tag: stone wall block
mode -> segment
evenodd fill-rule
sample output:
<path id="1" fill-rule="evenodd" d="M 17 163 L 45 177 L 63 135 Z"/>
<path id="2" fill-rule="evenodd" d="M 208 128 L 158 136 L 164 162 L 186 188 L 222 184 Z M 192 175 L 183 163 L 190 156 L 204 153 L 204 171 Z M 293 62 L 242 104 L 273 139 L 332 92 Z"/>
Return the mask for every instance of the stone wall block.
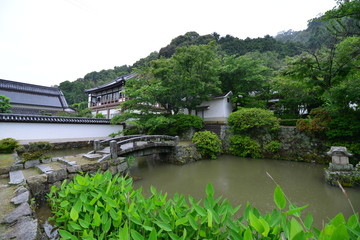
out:
<path id="1" fill-rule="evenodd" d="M 24 164 L 24 168 L 27 169 L 35 166 L 39 164 L 40 164 L 40 160 L 36 159 L 37 160 L 30 160 L 25 162 Z"/>
<path id="2" fill-rule="evenodd" d="M 61 181 L 67 178 L 67 170 L 65 169 L 61 169 L 48 173 L 47 174 L 48 178 L 48 182 L 51 183 L 58 182 L 56 181 Z"/>
<path id="3" fill-rule="evenodd" d="M 20 170 L 24 169 L 24 164 L 12 164 L 14 165 L 10 166 L 10 171 L 13 171 Z"/>
<path id="4" fill-rule="evenodd" d="M 81 167 L 82 166 L 76 165 L 72 166 L 67 166 L 66 168 L 69 174 L 70 173 L 77 173 L 82 170 Z"/>
<path id="5" fill-rule="evenodd" d="M 27 180 L 27 184 L 31 193 L 31 195 L 38 199 L 44 197 L 42 196 L 49 192 L 49 187 L 47 183 L 47 175 L 45 174 L 40 174 L 42 175 L 38 175 L 30 177 Z"/>
<path id="6" fill-rule="evenodd" d="M 117 166 L 117 170 L 120 174 L 121 173 L 125 172 L 128 168 L 127 163 L 122 163 Z"/>
<path id="7" fill-rule="evenodd" d="M 111 166 L 107 169 L 112 173 L 110 174 L 114 175 L 118 172 L 117 167 L 118 166 Z"/>
<path id="8" fill-rule="evenodd" d="M 90 164 L 87 164 L 81 165 L 81 170 L 85 172 L 91 171 L 95 171 L 99 169 L 100 167 L 100 163 L 94 163 Z"/>

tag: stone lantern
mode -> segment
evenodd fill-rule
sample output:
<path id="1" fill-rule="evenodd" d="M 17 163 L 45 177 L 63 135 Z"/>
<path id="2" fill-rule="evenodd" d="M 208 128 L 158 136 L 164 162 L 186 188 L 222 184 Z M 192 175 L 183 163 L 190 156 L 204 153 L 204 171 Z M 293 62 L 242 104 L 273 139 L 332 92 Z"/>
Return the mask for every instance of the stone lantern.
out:
<path id="1" fill-rule="evenodd" d="M 346 147 L 332 146 L 329 152 L 326 153 L 333 158 L 331 163 L 329 163 L 329 169 L 332 171 L 349 171 L 354 170 L 353 165 L 351 164 L 349 164 L 349 156 L 352 156 L 352 154 L 348 152 Z"/>

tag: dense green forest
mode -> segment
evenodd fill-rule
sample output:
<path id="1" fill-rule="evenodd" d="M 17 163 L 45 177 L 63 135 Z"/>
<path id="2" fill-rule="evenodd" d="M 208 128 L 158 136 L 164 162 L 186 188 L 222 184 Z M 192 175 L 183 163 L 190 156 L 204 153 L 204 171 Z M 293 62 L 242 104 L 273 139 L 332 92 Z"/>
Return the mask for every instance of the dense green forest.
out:
<path id="1" fill-rule="evenodd" d="M 307 29 L 300 31 L 289 30 L 281 32 L 274 37 L 268 35 L 261 38 L 252 38 L 240 39 L 231 35 L 221 36 L 217 32 L 202 36 L 195 32 L 189 32 L 175 38 L 166 46 L 139 60 L 131 66 L 126 65 L 98 72 L 91 72 L 73 82 L 67 81 L 60 83 L 59 87 L 64 93 L 70 105 L 88 100 L 84 90 L 112 81 L 117 77 L 135 70 L 143 75 L 149 74 L 164 84 L 170 84 L 180 78 L 187 78 L 186 72 L 182 72 L 185 62 L 206 61 L 205 58 L 209 56 L 217 62 L 209 61 L 213 65 L 206 70 L 212 73 L 208 75 L 201 74 L 216 83 L 212 88 L 214 94 L 224 93 L 231 90 L 234 94 L 233 100 L 238 106 L 249 107 L 272 108 L 280 118 L 297 118 L 301 117 L 300 113 L 309 113 L 314 109 L 321 107 L 333 113 L 351 113 L 352 118 L 358 118 L 359 112 L 358 107 L 360 103 L 360 76 L 359 72 L 360 60 L 360 2 L 354 1 L 339 1 L 337 7 L 328 11 L 322 16 L 309 20 Z M 170 111 L 177 111 L 175 98 L 172 103 L 163 104 Z M 171 96 L 167 94 L 167 99 L 156 99 L 163 102 L 170 101 Z M 170 69 L 178 69 L 176 76 L 172 76 Z M 191 84 L 199 84 L 205 78 L 199 78 Z M 186 106 L 181 106 L 189 109 L 193 108 L 193 103 Z M 199 76 L 199 72 L 193 71 L 191 76 Z M 185 57 L 188 53 L 193 54 L 193 58 Z M 195 103 L 204 99 L 194 99 Z M 206 95 L 212 91 L 203 91 Z M 274 103 L 272 99 L 280 99 Z"/>

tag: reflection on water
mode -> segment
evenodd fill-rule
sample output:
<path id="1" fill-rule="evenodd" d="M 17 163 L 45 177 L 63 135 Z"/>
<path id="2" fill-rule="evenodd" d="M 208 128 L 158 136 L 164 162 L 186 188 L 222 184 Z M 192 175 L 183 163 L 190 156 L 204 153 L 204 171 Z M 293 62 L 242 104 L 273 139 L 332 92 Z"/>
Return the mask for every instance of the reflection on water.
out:
<path id="1" fill-rule="evenodd" d="M 246 202 L 251 202 L 253 206 L 257 207 L 262 213 L 269 212 L 275 207 L 273 200 L 273 192 L 276 185 L 266 174 L 267 171 L 282 188 L 291 202 L 298 206 L 309 204 L 309 207 L 303 213 L 312 212 L 315 224 L 319 226 L 323 220 L 334 217 L 337 213 L 342 212 L 347 217 L 353 213 L 347 200 L 339 188 L 333 187 L 325 183 L 323 170 L 326 165 L 318 165 L 306 163 L 263 159 L 248 159 L 225 155 L 216 160 L 205 160 L 182 166 L 158 163 L 152 160 L 140 159 L 131 170 L 131 175 L 143 177 L 141 180 L 135 182 L 135 187 L 143 187 L 143 191 L 148 194 L 151 185 L 164 192 L 168 192 L 170 196 L 176 192 L 186 195 L 191 195 L 197 198 L 201 198 L 205 196 L 205 188 L 208 183 L 212 183 L 214 187 L 216 195 L 229 199 L 233 206 L 238 205 L 246 206 Z M 360 189 L 346 189 L 354 207 L 356 212 L 360 212 Z"/>

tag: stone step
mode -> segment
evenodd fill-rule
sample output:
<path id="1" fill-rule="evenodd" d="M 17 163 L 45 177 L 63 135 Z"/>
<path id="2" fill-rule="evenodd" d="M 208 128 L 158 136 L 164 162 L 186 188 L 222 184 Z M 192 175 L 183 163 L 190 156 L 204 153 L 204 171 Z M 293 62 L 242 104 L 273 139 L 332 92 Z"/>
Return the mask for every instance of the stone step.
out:
<path id="1" fill-rule="evenodd" d="M 49 166 L 45 164 L 41 164 L 36 166 L 42 173 L 49 173 L 53 171 L 53 169 Z"/>
<path id="2" fill-rule="evenodd" d="M 96 154 L 84 154 L 83 157 L 84 158 L 91 161 L 97 160 L 103 157 L 103 155 L 95 153 Z"/>
<path id="3" fill-rule="evenodd" d="M 109 154 L 110 152 L 110 147 L 107 147 L 101 150 L 96 151 L 96 153 L 105 154 Z"/>
<path id="4" fill-rule="evenodd" d="M 20 170 L 16 171 L 12 171 L 9 173 L 10 179 L 9 185 L 10 184 L 20 184 L 24 182 L 25 178 L 22 171 Z"/>

